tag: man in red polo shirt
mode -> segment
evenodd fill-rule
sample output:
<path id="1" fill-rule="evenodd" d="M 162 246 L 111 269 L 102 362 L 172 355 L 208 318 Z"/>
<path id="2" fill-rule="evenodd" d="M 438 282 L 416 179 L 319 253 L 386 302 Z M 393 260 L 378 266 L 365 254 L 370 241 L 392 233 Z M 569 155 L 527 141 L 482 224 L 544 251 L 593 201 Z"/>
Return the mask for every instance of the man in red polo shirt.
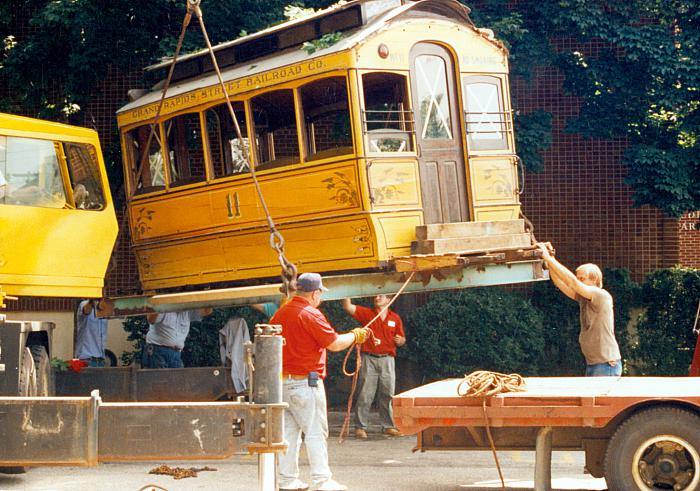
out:
<path id="1" fill-rule="evenodd" d="M 369 336 L 369 329 L 356 328 L 347 333 L 338 334 L 319 310 L 322 292 L 328 290 L 322 285 L 321 275 L 314 273 L 305 273 L 298 276 L 296 295 L 276 312 L 269 323 L 282 325 L 282 335 L 286 341 L 283 347 L 283 399 L 289 406 L 285 411 L 285 438 L 288 444 L 287 452 L 279 455 L 279 490 L 308 490 L 308 485 L 299 479 L 298 456 L 303 432 L 311 474 L 311 489 L 317 491 L 346 491 L 347 487 L 334 481 L 328 464 L 327 442 L 328 432 L 326 398 L 323 380 L 326 375 L 326 350 L 341 351 L 355 344 L 363 344 Z"/>
<path id="2" fill-rule="evenodd" d="M 355 417 L 356 425 L 355 436 L 366 440 L 370 409 L 376 395 L 378 401 L 381 428 L 384 434 L 390 436 L 401 436 L 400 432 L 395 426 L 393 419 L 392 399 L 395 389 L 395 364 L 396 348 L 405 344 L 406 340 L 401 318 L 393 310 L 388 309 L 369 326 L 379 344 L 367 343 L 362 346 L 362 353 L 359 380 L 360 385 Z M 376 295 L 374 299 L 374 309 L 352 304 L 351 299 L 345 299 L 343 305 L 346 312 L 364 325 L 371 321 L 390 301 L 386 295 Z"/>

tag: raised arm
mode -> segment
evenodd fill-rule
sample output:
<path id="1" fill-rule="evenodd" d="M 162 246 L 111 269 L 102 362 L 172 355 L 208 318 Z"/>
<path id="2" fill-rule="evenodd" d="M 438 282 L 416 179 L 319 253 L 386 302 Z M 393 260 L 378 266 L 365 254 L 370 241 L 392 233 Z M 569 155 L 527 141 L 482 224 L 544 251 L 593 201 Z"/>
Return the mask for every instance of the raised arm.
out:
<path id="1" fill-rule="evenodd" d="M 342 302 L 343 302 L 343 307 L 346 312 L 347 313 L 352 316 L 354 315 L 356 311 L 356 306 L 350 301 L 352 300 L 348 298 L 344 298 Z"/>
<path id="2" fill-rule="evenodd" d="M 596 287 L 584 284 L 567 268 L 560 263 L 551 254 L 547 246 L 539 242 L 538 246 L 543 253 L 543 258 L 547 264 L 550 271 L 550 275 L 555 285 L 565 294 L 570 298 L 575 299 L 577 294 L 585 298 L 590 300 L 593 296 Z"/>

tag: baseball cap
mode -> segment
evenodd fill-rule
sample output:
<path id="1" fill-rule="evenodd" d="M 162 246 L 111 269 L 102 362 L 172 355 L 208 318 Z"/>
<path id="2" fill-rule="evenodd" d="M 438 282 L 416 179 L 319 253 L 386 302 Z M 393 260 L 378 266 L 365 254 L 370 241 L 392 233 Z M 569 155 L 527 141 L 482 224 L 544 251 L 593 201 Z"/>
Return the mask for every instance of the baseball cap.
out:
<path id="1" fill-rule="evenodd" d="M 317 273 L 303 273 L 297 277 L 297 288 L 302 291 L 307 292 L 312 292 L 316 290 L 328 291 L 328 289 L 323 286 L 322 282 L 321 275 Z"/>

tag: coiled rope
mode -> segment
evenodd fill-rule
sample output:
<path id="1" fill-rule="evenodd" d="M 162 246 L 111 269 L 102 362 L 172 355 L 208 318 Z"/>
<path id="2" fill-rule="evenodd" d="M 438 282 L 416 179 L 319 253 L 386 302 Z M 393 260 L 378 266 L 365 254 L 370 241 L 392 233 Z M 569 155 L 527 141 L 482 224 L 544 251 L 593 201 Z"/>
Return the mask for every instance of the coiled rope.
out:
<path id="1" fill-rule="evenodd" d="M 342 366 L 342 370 L 344 375 L 352 378 L 351 391 L 348 400 L 346 413 L 339 437 L 339 442 L 343 443 L 349 431 L 350 419 L 352 411 L 352 403 L 354 396 L 359 375 L 360 368 L 362 364 L 361 359 L 361 346 L 356 344 L 354 348 L 350 348 L 345 355 Z M 412 272 L 404 283 L 388 304 L 381 309 L 372 319 L 363 326 L 364 329 L 368 327 L 384 314 L 389 308 L 403 292 L 414 276 L 416 272 Z M 356 359 L 356 365 L 354 372 L 348 372 L 347 368 L 347 363 L 350 356 L 355 351 Z M 370 329 L 370 337 L 364 342 L 374 342 L 375 338 L 373 333 Z"/>
<path id="2" fill-rule="evenodd" d="M 501 483 L 502 488 L 505 489 L 505 483 L 503 475 L 490 428 L 486 405 L 487 398 L 497 394 L 511 392 L 521 392 L 525 390 L 525 382 L 523 377 L 518 374 L 504 374 L 496 372 L 486 371 L 476 371 L 464 377 L 457 387 L 457 394 L 462 397 L 483 397 L 482 406 L 485 425 L 492 452 L 494 458 Z"/>
<path id="3" fill-rule="evenodd" d="M 515 392 L 520 392 L 524 391 L 525 382 L 523 377 L 518 374 L 505 374 L 489 371 L 475 371 L 470 374 L 465 376 L 458 386 L 457 391 L 458 395 L 462 397 L 489 397 L 500 393 Z"/>

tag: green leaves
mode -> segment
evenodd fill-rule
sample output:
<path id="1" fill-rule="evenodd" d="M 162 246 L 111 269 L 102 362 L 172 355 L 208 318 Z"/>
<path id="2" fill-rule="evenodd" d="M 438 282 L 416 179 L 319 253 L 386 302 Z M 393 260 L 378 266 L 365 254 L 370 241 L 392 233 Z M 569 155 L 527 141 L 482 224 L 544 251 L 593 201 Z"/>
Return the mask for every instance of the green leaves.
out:
<path id="1" fill-rule="evenodd" d="M 501 0 L 483 0 L 474 7 L 472 17 L 479 26 L 492 28 L 510 49 L 511 74 L 529 79 L 536 70 L 554 65 L 564 76 L 564 90 L 581 100 L 580 112 L 567 122 L 566 130 L 588 138 L 625 139 L 632 146 L 621 165 L 630 165 L 630 175 L 627 181 L 633 188 L 635 204 L 655 206 L 674 217 L 686 211 L 700 209 L 700 198 L 695 190 L 700 188 L 700 175 L 696 157 L 700 152 L 700 114 L 700 6 L 696 0 L 633 0 L 615 3 L 604 0 L 563 0 L 555 1 L 525 0 L 514 5 Z M 539 171 L 542 167 L 540 138 L 546 139 L 547 127 L 536 125 L 531 134 L 523 136 L 517 133 L 518 149 L 529 171 Z M 528 132 L 528 125 L 516 120 L 518 133 Z"/>
<path id="2" fill-rule="evenodd" d="M 700 119 L 697 114 L 700 86 L 700 16 L 697 1 L 634 0 L 617 4 L 601 0 L 562 2 L 526 2 L 541 19 L 542 34 L 551 38 L 563 37 L 574 38 L 583 53 L 564 48 L 557 60 L 557 65 L 565 75 L 565 88 L 570 94 L 582 98 L 580 114 L 568 122 L 567 130 L 591 138 L 627 138 L 631 145 L 623 162 L 631 167 L 627 183 L 633 186 L 635 204 L 656 206 L 671 216 L 680 216 L 683 212 L 700 208 L 700 176 L 697 160 Z"/>
<path id="3" fill-rule="evenodd" d="M 408 318 L 407 354 L 402 354 L 421 366 L 425 376 L 432 379 L 459 376 L 481 369 L 505 372 L 517 372 L 527 375 L 538 375 L 544 349 L 544 326 L 541 314 L 529 303 L 516 294 L 508 293 L 496 288 L 480 288 L 453 292 L 433 294 L 426 304 L 414 310 Z"/>
<path id="4" fill-rule="evenodd" d="M 334 45 L 343 38 L 343 34 L 339 32 L 334 32 L 326 34 L 315 40 L 303 43 L 302 48 L 305 51 L 310 55 L 317 51 Z"/>
<path id="5" fill-rule="evenodd" d="M 514 119 L 516 146 L 518 150 L 518 154 L 522 159 L 526 169 L 531 172 L 541 172 L 544 168 L 544 161 L 541 152 L 549 148 L 552 143 L 552 115 L 542 110 L 539 110 L 529 114 L 523 115 L 516 113 Z"/>
<path id="6" fill-rule="evenodd" d="M 700 270 L 676 267 L 657 271 L 649 275 L 643 288 L 643 297 L 646 311 L 640 315 L 637 327 L 638 342 L 635 347 L 634 353 L 641 370 L 646 375 L 673 375 L 680 376 L 687 375 L 697 337 L 692 331 L 693 323 L 700 296 Z"/>
<path id="7" fill-rule="evenodd" d="M 629 172 L 625 181 L 633 188 L 633 198 L 636 205 L 650 204 L 666 211 L 669 215 L 678 217 L 688 210 L 694 210 L 700 207 L 700 159 L 695 148 L 685 148 L 678 145 L 665 149 L 643 144 L 633 146 L 626 151 L 624 161 L 629 167 Z"/>

